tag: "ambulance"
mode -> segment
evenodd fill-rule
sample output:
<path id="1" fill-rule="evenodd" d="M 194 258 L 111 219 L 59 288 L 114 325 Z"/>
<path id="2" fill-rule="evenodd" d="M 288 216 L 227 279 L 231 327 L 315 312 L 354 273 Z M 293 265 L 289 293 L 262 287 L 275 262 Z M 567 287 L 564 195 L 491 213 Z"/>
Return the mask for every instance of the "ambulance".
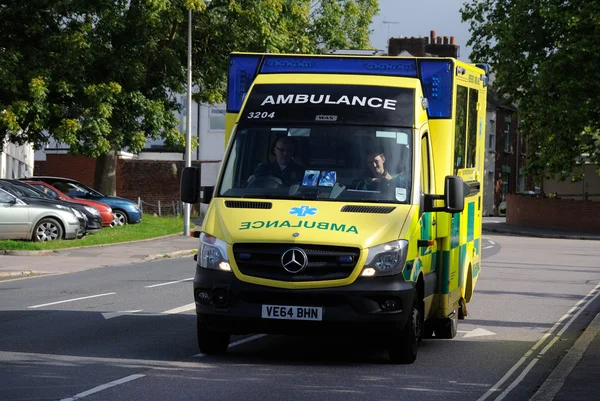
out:
<path id="1" fill-rule="evenodd" d="M 456 336 L 458 320 L 465 318 L 481 269 L 482 201 L 488 65 L 472 65 L 453 58 L 232 53 L 228 60 L 226 151 L 215 186 L 202 186 L 198 168 L 188 166 L 181 175 L 181 201 L 208 204 L 199 235 L 200 242 L 193 288 L 197 315 L 197 341 L 202 354 L 226 353 L 231 336 L 253 333 L 295 334 L 312 333 L 366 334 L 376 343 L 384 347 L 393 363 L 414 363 L 422 338 L 449 339 Z"/>

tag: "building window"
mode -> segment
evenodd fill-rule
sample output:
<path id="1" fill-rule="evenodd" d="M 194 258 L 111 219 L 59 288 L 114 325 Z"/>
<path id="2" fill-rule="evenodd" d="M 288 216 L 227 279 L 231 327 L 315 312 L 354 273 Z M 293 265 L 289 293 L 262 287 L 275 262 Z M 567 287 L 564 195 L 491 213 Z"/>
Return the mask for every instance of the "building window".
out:
<path id="1" fill-rule="evenodd" d="M 502 193 L 503 199 L 508 193 L 509 183 L 510 173 L 508 172 L 503 172 L 502 177 Z"/>
<path id="2" fill-rule="evenodd" d="M 510 153 L 511 144 L 510 133 L 511 123 L 511 119 L 506 117 L 505 121 L 505 125 L 504 134 L 505 138 L 504 151 L 508 153 Z"/>
<path id="3" fill-rule="evenodd" d="M 225 131 L 225 110 L 222 109 L 210 108 L 209 115 L 209 131 Z"/>
<path id="4" fill-rule="evenodd" d="M 492 152 L 496 151 L 495 150 L 495 121 L 490 119 L 489 123 L 490 127 L 489 128 L 489 132 L 488 141 L 489 139 L 488 146 L 488 150 Z"/>
<path id="5" fill-rule="evenodd" d="M 522 132 L 519 136 L 520 144 L 520 151 L 521 155 L 526 155 L 527 151 L 526 146 L 527 148 L 527 142 L 525 137 Z"/>
<path id="6" fill-rule="evenodd" d="M 520 173 L 519 178 L 519 188 L 517 192 L 521 193 L 525 192 L 525 175 L 522 173 Z"/>

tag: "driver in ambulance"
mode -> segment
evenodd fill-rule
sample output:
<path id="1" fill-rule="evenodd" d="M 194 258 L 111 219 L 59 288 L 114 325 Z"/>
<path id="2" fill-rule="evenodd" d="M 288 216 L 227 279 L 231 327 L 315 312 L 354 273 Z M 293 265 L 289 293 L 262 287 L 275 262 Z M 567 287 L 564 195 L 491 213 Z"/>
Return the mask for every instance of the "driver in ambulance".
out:
<path id="1" fill-rule="evenodd" d="M 296 145 L 292 137 L 284 136 L 277 139 L 273 145 L 271 151 L 276 156 L 276 160 L 270 163 L 261 163 L 254 172 L 248 179 L 249 185 L 259 176 L 266 176 L 270 175 L 280 178 L 283 185 L 288 186 L 296 182 L 302 181 L 305 169 L 293 160 L 293 156 L 295 155 Z"/>

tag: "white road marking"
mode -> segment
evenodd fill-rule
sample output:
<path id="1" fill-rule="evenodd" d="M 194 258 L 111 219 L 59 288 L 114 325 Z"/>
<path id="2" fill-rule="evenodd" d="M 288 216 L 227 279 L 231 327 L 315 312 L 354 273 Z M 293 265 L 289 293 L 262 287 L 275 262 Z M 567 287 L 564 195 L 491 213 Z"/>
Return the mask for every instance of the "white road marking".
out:
<path id="1" fill-rule="evenodd" d="M 195 303 L 191 303 L 186 305 L 172 309 L 169 310 L 161 313 L 162 314 L 174 314 L 181 313 L 195 309 L 196 305 Z"/>
<path id="2" fill-rule="evenodd" d="M 106 320 L 117 317 L 125 315 L 131 315 L 142 311 L 142 309 L 138 310 L 124 311 L 114 312 L 102 313 L 102 315 Z"/>
<path id="3" fill-rule="evenodd" d="M 72 397 L 63 399 L 60 401 L 74 401 L 85 397 L 89 395 L 94 394 L 109 388 L 122 384 L 138 379 L 146 376 L 143 374 L 135 374 L 98 386 L 84 392 L 77 394 Z"/>
<path id="4" fill-rule="evenodd" d="M 458 331 L 458 333 L 464 333 L 466 334 L 462 337 L 464 338 L 468 338 L 484 336 L 495 335 L 496 333 L 480 328 L 476 328 L 476 329 L 469 331 Z"/>
<path id="5" fill-rule="evenodd" d="M 193 276 L 192 278 L 190 278 L 174 281 L 157 284 L 153 285 L 145 286 L 145 288 L 153 288 L 167 285 L 179 283 L 193 280 Z"/>
<path id="6" fill-rule="evenodd" d="M 499 389 L 504 383 L 535 351 L 538 348 L 547 340 L 563 321 L 572 316 L 572 317 L 551 341 L 549 346 L 545 347 L 515 380 L 505 391 L 496 398 L 496 401 L 502 400 L 514 387 L 519 384 L 537 361 L 560 337 L 577 317 L 599 296 L 600 282 L 584 297 L 579 301 L 564 315 L 556 322 L 549 331 L 545 333 L 537 343 L 525 353 L 523 357 L 495 384 L 487 392 L 477 399 L 477 401 L 482 401 L 486 399 L 491 395 L 499 391 Z M 591 298 L 586 302 L 584 301 L 588 298 Z M 578 311 L 572 315 L 578 308 Z M 581 306 L 584 302 L 585 304 Z"/>
<path id="7" fill-rule="evenodd" d="M 491 240 L 488 240 L 490 244 L 491 243 L 493 245 L 495 245 L 495 242 Z"/>
<path id="8" fill-rule="evenodd" d="M 600 312 L 577 340 L 573 346 L 563 358 L 558 365 L 530 400 L 533 401 L 549 401 L 554 400 L 555 396 L 563 386 L 566 379 L 580 360 L 591 342 L 600 331 Z"/>
<path id="9" fill-rule="evenodd" d="M 31 306 L 27 307 L 30 309 L 43 307 L 53 305 L 65 303 L 70 302 L 87 299 L 106 296 L 110 295 L 114 295 L 117 293 L 111 292 L 113 293 L 109 293 L 94 295 L 92 296 L 82 297 L 71 299 L 60 301 L 49 303 L 39 305 Z"/>
<path id="10" fill-rule="evenodd" d="M 259 334 L 234 342 L 229 344 L 228 348 L 232 348 L 238 346 L 242 344 L 256 340 L 263 337 L 268 336 L 265 334 Z M 205 356 L 205 354 L 201 353 L 196 354 L 192 357 L 200 358 Z"/>
<path id="11" fill-rule="evenodd" d="M 185 305 L 172 309 L 163 312 L 155 313 L 138 313 L 143 311 L 143 309 L 130 311 L 110 312 L 102 313 L 102 315 L 106 320 L 114 318 L 121 316 L 150 316 L 163 316 L 172 314 L 176 314 L 186 312 L 195 309 L 195 303 L 192 303 Z"/>
<path id="12" fill-rule="evenodd" d="M 491 246 L 486 246 L 482 248 L 483 250 L 493 248 L 492 244 Z"/>

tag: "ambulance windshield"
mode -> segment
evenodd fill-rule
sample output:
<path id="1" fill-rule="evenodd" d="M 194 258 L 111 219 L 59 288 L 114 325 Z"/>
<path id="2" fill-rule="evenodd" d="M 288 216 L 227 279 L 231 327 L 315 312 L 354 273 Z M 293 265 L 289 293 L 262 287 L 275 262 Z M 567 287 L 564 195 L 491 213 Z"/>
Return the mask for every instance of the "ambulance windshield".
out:
<path id="1" fill-rule="evenodd" d="M 413 89 L 351 85 L 257 85 L 250 94 L 239 123 L 219 187 L 219 196 L 241 198 L 315 199 L 366 202 L 380 202 L 409 203 L 412 178 L 412 141 L 414 121 L 414 93 Z"/>

